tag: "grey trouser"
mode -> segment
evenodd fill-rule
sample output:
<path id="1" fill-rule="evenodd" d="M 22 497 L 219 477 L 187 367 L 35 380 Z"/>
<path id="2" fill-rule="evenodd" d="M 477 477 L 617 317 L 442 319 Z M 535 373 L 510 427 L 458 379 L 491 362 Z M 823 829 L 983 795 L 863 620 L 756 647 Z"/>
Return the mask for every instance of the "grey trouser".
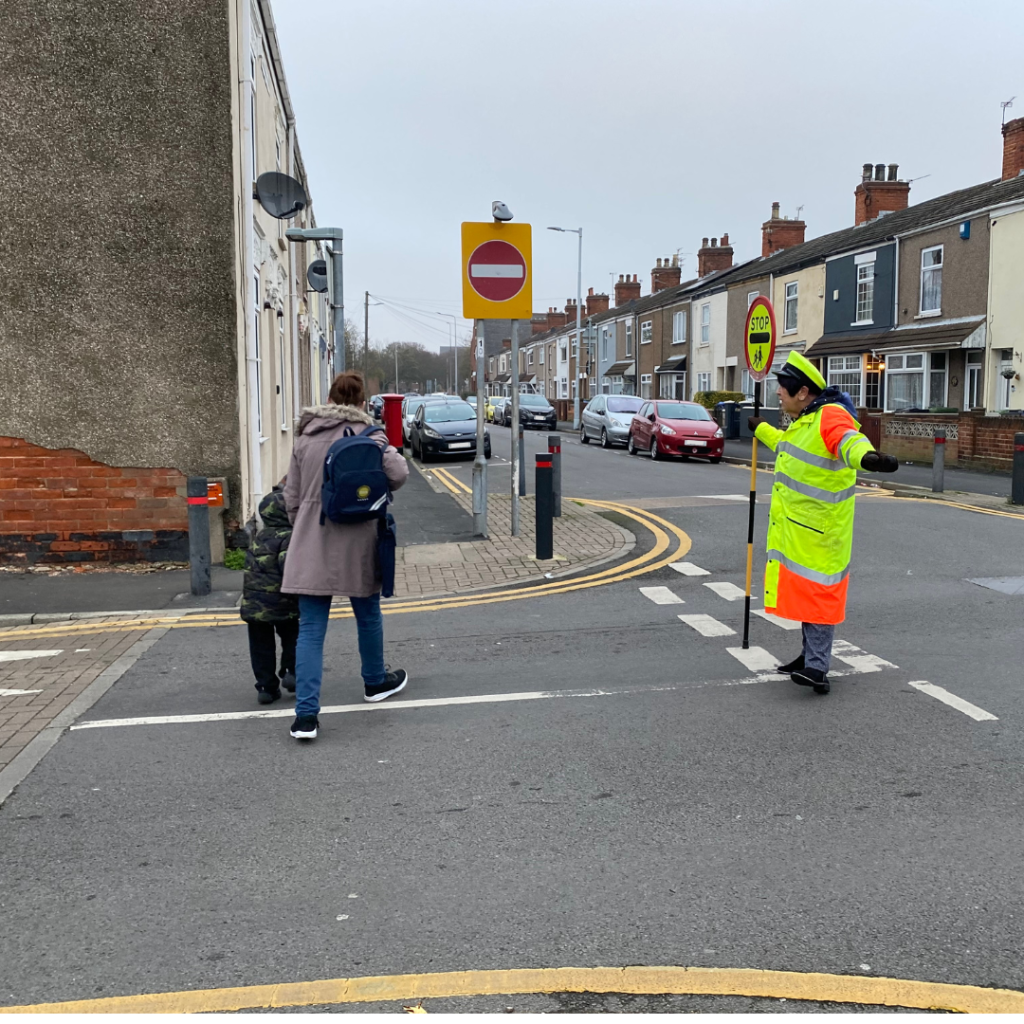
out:
<path id="1" fill-rule="evenodd" d="M 803 651 L 806 668 L 818 670 L 826 674 L 829 670 L 835 629 L 834 625 L 824 624 L 818 624 L 803 622 L 802 627 Z"/>

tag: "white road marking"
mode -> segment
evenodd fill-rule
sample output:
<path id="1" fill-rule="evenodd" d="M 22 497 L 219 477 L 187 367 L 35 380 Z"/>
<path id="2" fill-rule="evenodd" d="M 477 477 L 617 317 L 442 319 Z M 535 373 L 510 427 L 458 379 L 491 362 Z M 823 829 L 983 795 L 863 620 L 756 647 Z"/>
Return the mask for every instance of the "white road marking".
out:
<path id="1" fill-rule="evenodd" d="M 20 696 L 27 695 L 37 694 L 42 692 L 42 690 L 36 689 L 27 690 L 21 689 L 0 689 L 0 697 Z"/>
<path id="2" fill-rule="evenodd" d="M 579 690 L 557 690 L 488 694 L 412 700 L 327 706 L 320 708 L 320 715 L 393 710 L 401 710 L 447 706 L 527 701 L 558 698 L 584 697 L 653 692 L 677 689 L 675 686 L 651 686 L 618 690 L 595 689 Z M 141 725 L 157 725 L 186 724 L 268 718 L 285 718 L 295 716 L 294 708 L 268 711 L 250 711 L 112 719 L 82 722 L 71 726 L 71 731 Z"/>
<path id="3" fill-rule="evenodd" d="M 756 615 L 764 619 L 785 630 L 800 630 L 801 624 L 799 621 L 791 620 L 769 613 L 763 609 L 752 609 L 752 614 Z"/>
<path id="4" fill-rule="evenodd" d="M 651 587 L 640 587 L 639 592 L 656 604 L 661 605 L 679 604 L 685 603 L 683 599 L 677 596 L 670 588 L 663 586 L 655 586 Z"/>
<path id="5" fill-rule="evenodd" d="M 691 562 L 685 561 L 670 563 L 670 568 L 686 576 L 699 576 L 710 575 L 709 571 L 702 568 Z"/>
<path id="6" fill-rule="evenodd" d="M 52 657 L 59 655 L 64 652 L 56 650 L 0 651 L 0 662 L 9 662 L 39 658 Z"/>
<path id="7" fill-rule="evenodd" d="M 701 634 L 710 637 L 735 635 L 735 631 L 725 624 L 706 614 L 691 614 L 687 615 L 679 614 L 679 619 Z"/>
<path id="8" fill-rule="evenodd" d="M 757 646 L 753 646 L 747 649 L 739 647 L 730 647 L 726 650 L 750 671 L 775 673 L 780 663 L 778 659 L 765 649 Z"/>
<path id="9" fill-rule="evenodd" d="M 836 640 L 833 644 L 832 654 L 860 673 L 869 673 L 898 668 L 895 664 L 874 655 L 865 653 L 862 649 L 845 640 Z"/>
<path id="10" fill-rule="evenodd" d="M 737 501 L 749 503 L 749 494 L 745 495 L 741 494 L 716 494 L 714 495 L 696 495 L 695 497 L 710 499 Z"/>
<path id="11" fill-rule="evenodd" d="M 998 717 L 959 697 L 939 686 L 923 681 L 911 681 L 909 685 L 931 696 L 977 721 L 999 721 Z"/>
<path id="12" fill-rule="evenodd" d="M 702 584 L 723 598 L 730 601 L 742 600 L 746 597 L 744 590 L 731 582 L 721 581 L 715 582 L 706 582 Z"/>

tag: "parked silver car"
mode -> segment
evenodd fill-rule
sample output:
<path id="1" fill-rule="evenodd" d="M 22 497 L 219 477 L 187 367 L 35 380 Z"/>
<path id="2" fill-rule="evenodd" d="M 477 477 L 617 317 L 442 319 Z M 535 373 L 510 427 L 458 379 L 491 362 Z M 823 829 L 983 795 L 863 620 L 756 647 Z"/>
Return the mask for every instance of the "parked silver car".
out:
<path id="1" fill-rule="evenodd" d="M 594 396 L 581 413 L 580 432 L 580 440 L 582 444 L 588 444 L 591 438 L 600 440 L 602 447 L 608 448 L 615 444 L 626 445 L 632 420 L 642 403 L 640 398 L 624 395 L 602 395 Z"/>

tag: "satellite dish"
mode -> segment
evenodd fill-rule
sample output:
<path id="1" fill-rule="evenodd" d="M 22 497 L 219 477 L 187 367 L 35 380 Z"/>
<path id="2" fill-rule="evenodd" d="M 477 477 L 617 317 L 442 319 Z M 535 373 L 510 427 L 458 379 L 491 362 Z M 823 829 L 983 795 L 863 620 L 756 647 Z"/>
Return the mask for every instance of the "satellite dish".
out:
<path id="1" fill-rule="evenodd" d="M 276 171 L 262 173 L 257 180 L 255 187 L 255 196 L 266 211 L 274 218 L 287 220 L 292 218 L 307 206 L 308 199 L 300 182 L 291 176 Z"/>
<path id="2" fill-rule="evenodd" d="M 307 281 L 313 290 L 319 292 L 328 292 L 327 265 L 325 259 L 318 259 L 309 264 L 307 271 Z"/>

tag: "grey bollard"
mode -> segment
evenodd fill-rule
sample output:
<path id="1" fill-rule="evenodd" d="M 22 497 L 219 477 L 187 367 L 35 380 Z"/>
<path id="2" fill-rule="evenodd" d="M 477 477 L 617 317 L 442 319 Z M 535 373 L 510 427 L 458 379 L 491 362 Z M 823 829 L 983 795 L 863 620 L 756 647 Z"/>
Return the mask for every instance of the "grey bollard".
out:
<path id="1" fill-rule="evenodd" d="M 550 560 L 553 556 L 553 520 L 552 465 L 551 456 L 546 453 L 536 454 L 535 511 L 536 522 L 535 527 L 536 546 L 535 551 L 537 560 Z"/>
<path id="2" fill-rule="evenodd" d="M 208 482 L 207 477 L 189 476 L 187 480 L 187 497 L 189 528 L 189 549 L 191 590 L 192 596 L 205 596 L 211 593 L 211 560 Z"/>
<path id="3" fill-rule="evenodd" d="M 1024 433 L 1014 433 L 1014 447 L 1012 469 L 1011 502 L 1016 505 L 1024 505 Z"/>
<path id="4" fill-rule="evenodd" d="M 519 462 L 519 469 L 518 492 L 520 496 L 525 496 L 527 492 L 526 487 L 525 449 L 524 426 L 520 423 L 518 430 Z"/>
<path id="5" fill-rule="evenodd" d="M 553 484 L 553 515 L 561 518 L 562 487 L 561 480 L 561 445 L 560 434 L 548 435 L 548 451 L 552 458 Z"/>
<path id="6" fill-rule="evenodd" d="M 936 428 L 934 432 L 934 442 L 932 491 L 936 493 L 942 493 L 944 489 L 944 473 L 946 434 L 946 428 Z"/>

